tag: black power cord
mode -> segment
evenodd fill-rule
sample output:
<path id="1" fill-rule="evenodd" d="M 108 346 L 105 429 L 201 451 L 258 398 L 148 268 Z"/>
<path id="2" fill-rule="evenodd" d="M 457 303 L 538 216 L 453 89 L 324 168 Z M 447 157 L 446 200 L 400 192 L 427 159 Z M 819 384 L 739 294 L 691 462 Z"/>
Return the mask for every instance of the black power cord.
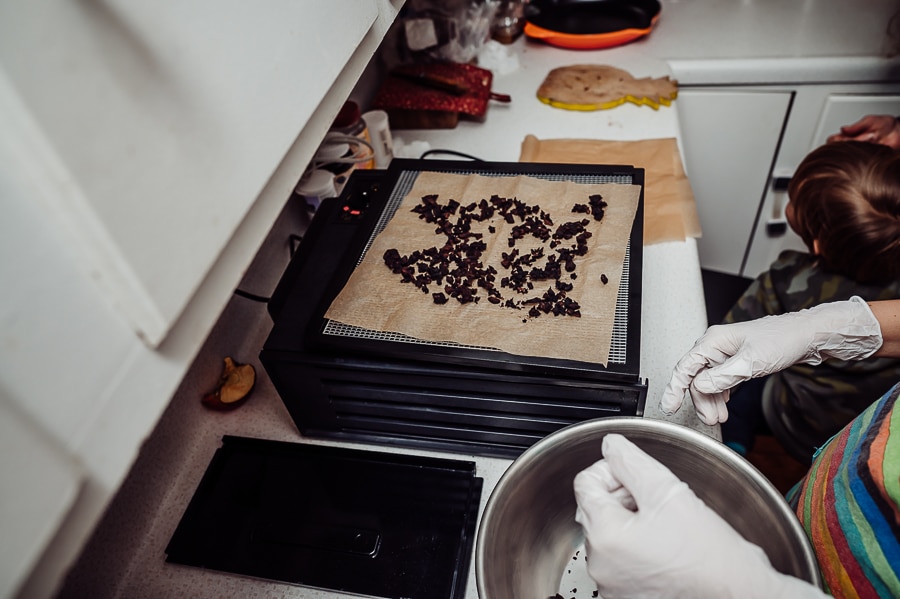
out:
<path id="1" fill-rule="evenodd" d="M 474 161 L 479 162 L 485 162 L 484 160 L 474 156 L 460 152 L 452 150 L 440 149 L 432 149 L 425 152 L 421 154 L 420 159 L 423 159 L 430 155 L 438 154 L 442 154 L 453 155 L 464 158 Z"/>
<path id="2" fill-rule="evenodd" d="M 235 289 L 234 294 L 251 300 L 263 303 L 268 303 L 271 298 L 257 295 L 250 293 L 240 289 Z"/>
<path id="3" fill-rule="evenodd" d="M 235 289 L 234 294 L 241 297 L 262 303 L 268 303 L 271 299 L 271 297 L 262 296 L 245 291 L 241 289 Z M 288 235 L 289 254 L 292 259 L 303 239 L 303 235 L 293 234 Z"/>

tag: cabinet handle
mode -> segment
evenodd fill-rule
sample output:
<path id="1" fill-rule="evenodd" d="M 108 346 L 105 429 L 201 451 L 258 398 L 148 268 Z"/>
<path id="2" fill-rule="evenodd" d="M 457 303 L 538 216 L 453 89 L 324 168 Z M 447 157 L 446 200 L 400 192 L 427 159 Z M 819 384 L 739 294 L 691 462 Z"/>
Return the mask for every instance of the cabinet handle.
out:
<path id="1" fill-rule="evenodd" d="M 787 230 L 788 225 L 784 213 L 784 207 L 786 203 L 783 197 L 786 193 L 791 180 L 791 176 L 777 176 L 772 178 L 773 204 L 771 217 L 766 224 L 766 231 L 768 236 L 775 237 L 783 235 Z"/>
<path id="2" fill-rule="evenodd" d="M 782 176 L 783 177 L 774 177 L 772 184 L 773 191 L 778 192 L 786 192 L 789 186 L 791 180 L 790 176 L 786 177 Z"/>

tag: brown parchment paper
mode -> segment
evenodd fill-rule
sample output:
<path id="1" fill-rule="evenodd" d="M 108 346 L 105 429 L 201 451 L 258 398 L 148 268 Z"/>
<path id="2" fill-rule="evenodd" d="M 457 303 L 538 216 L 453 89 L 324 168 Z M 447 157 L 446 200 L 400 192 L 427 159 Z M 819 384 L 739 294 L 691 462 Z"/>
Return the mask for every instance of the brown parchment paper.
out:
<path id="1" fill-rule="evenodd" d="M 327 312 L 326 318 L 376 331 L 401 333 L 423 340 L 493 348 L 519 355 L 569 359 L 607 364 L 617 296 L 627 244 L 640 195 L 640 185 L 606 184 L 589 185 L 563 181 L 549 181 L 527 176 L 499 177 L 422 172 L 384 230 L 374 240 L 367 253 Z M 444 290 L 436 285 L 426 293 L 411 284 L 405 284 L 384 265 L 383 253 L 395 247 L 402 255 L 444 244 L 447 238 L 434 233 L 435 226 L 420 219 L 411 209 L 427 194 L 437 194 L 441 205 L 454 198 L 463 205 L 489 198 L 495 194 L 538 206 L 552 217 L 555 228 L 565 222 L 590 219 L 587 229 L 592 232 L 587 255 L 576 258 L 574 289 L 567 294 L 580 304 L 582 317 L 543 315 L 529 319 L 527 309 L 517 310 L 489 303 L 482 289 L 480 302 L 463 304 L 451 298 L 445 305 L 434 304 L 431 293 Z M 498 270 L 497 283 L 509 272 L 500 265 L 502 253 L 512 251 L 507 242 L 511 226 L 496 214 L 492 220 L 473 224 L 473 230 L 483 232 L 487 248 L 482 257 L 483 265 L 492 264 Z M 574 203 L 587 204 L 589 196 L 598 192 L 608 204 L 603 221 L 596 221 L 589 215 L 571 213 Z M 503 298 L 520 300 L 542 295 L 555 281 L 535 282 L 534 292 L 523 296 L 501 286 Z M 516 241 L 521 255 L 544 243 L 530 237 Z M 601 282 L 601 273 L 609 279 L 607 285 Z M 496 226 L 496 233 L 490 234 L 488 225 Z M 547 246 L 544 254 L 556 253 Z"/>
<path id="2" fill-rule="evenodd" d="M 675 137 L 633 141 L 615 141 L 584 139 L 564 139 L 540 140 L 529 134 L 523 141 L 520 156 L 520 162 L 611 164 L 631 165 L 645 170 L 644 205 L 644 246 L 667 241 L 681 241 L 688 237 L 702 237 L 694 196 L 688 179 L 685 173 Z"/>

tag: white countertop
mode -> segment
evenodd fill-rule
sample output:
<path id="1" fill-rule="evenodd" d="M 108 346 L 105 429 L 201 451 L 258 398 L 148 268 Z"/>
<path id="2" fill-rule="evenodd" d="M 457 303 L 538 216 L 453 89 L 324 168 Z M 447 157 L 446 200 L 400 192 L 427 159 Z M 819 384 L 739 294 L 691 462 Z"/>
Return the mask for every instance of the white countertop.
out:
<path id="1" fill-rule="evenodd" d="M 681 85 L 720 84 L 762 84 L 826 82 L 897 81 L 900 77 L 900 39 L 890 41 L 886 35 L 889 20 L 900 8 L 894 0 L 845 1 L 841 0 L 663 0 L 659 21 L 651 35 L 633 44 L 635 49 L 666 60 Z M 895 57 L 888 58 L 893 43 Z"/>
<path id="2" fill-rule="evenodd" d="M 539 101 L 536 95 L 537 89 L 550 71 L 556 67 L 581 63 L 608 63 L 630 72 L 635 77 L 660 77 L 672 75 L 667 64 L 633 47 L 599 51 L 574 52 L 527 42 L 521 38 L 507 50 L 518 58 L 519 67 L 511 73 L 495 75 L 491 89 L 497 93 L 510 95 L 512 101 L 508 103 L 490 101 L 485 123 L 461 120 L 456 129 L 414 130 L 395 131 L 393 135 L 408 143 L 425 140 L 433 149 L 447 149 L 459 151 L 490 161 L 518 161 L 523 140 L 528 133 L 540 139 L 567 138 L 621 140 L 679 137 L 680 133 L 674 106 L 655 110 L 649 107 L 626 103 L 611 110 L 589 112 L 564 110 L 551 107 Z"/>

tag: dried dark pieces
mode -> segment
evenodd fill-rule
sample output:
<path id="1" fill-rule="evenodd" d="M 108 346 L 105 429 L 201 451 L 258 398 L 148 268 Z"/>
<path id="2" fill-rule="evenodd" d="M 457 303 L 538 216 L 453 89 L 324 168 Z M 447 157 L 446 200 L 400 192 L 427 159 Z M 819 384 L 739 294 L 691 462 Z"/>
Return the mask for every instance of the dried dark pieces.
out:
<path id="1" fill-rule="evenodd" d="M 558 240 L 562 239 L 567 240 L 574 237 L 585 230 L 585 226 L 590 222 L 585 219 L 580 221 L 574 221 L 561 224 L 552 235 L 554 239 Z"/>
<path id="2" fill-rule="evenodd" d="M 605 285 L 609 282 L 607 275 L 603 274 L 601 274 L 600 277 L 601 282 Z"/>
<path id="3" fill-rule="evenodd" d="M 557 292 L 552 289 L 548 289 L 542 296 L 529 298 L 521 302 L 522 305 L 530 306 L 528 315 L 533 318 L 539 317 L 542 314 L 552 314 L 555 316 L 560 316 L 564 315 L 568 316 L 581 317 L 580 306 L 575 300 L 566 296 L 565 292 Z"/>
<path id="4" fill-rule="evenodd" d="M 608 205 L 598 193 L 593 195 L 589 196 L 589 201 L 592 215 L 595 221 L 602 221 L 605 214 L 605 209 Z"/>
<path id="5" fill-rule="evenodd" d="M 553 219 L 538 206 L 529 205 L 515 198 L 504 198 L 497 195 L 463 206 L 454 199 L 442 205 L 437 194 L 422 196 L 421 202 L 411 209 L 423 220 L 435 225 L 435 233 L 447 237 L 444 245 L 415 251 L 405 257 L 396 248 L 385 251 L 383 257 L 385 265 L 405 283 L 410 283 L 428 294 L 430 284 L 442 286 L 443 292 L 431 293 L 434 303 L 441 305 L 453 298 L 462 304 L 479 302 L 481 289 L 492 304 L 512 309 L 528 308 L 528 316 L 534 318 L 546 314 L 580 317 L 580 305 L 565 294 L 573 290 L 573 284 L 562 280 L 565 271 L 571 280 L 577 279 L 575 257 L 587 255 L 589 238 L 593 235 L 586 228 L 590 221 L 586 219 L 563 223 L 552 232 Z M 501 265 L 509 274 L 501 278 L 497 287 L 497 270 L 492 266 L 484 266 L 480 259 L 487 248 L 481 233 L 472 230 L 472 223 L 489 220 L 497 215 L 512 226 L 507 242 L 512 251 L 502 254 Z M 573 212 L 593 215 L 595 220 L 601 220 L 606 204 L 599 195 L 591 195 L 588 204 L 575 204 Z M 508 289 L 517 294 L 526 295 L 533 291 L 536 281 L 553 281 L 553 286 L 540 296 L 518 301 L 503 297 L 500 288 Z M 517 241 L 529 236 L 543 242 L 544 246 L 522 253 L 515 246 Z M 541 266 L 536 263 L 545 259 L 545 247 L 553 250 Z M 496 233 L 496 228 L 491 224 L 487 228 L 491 234 Z"/>
<path id="6" fill-rule="evenodd" d="M 512 228 L 508 242 L 509 247 L 514 247 L 516 241 L 530 235 L 544 242 L 550 239 L 551 235 L 550 231 L 546 224 L 541 220 L 533 216 L 527 216 L 522 224 L 517 225 Z"/>

